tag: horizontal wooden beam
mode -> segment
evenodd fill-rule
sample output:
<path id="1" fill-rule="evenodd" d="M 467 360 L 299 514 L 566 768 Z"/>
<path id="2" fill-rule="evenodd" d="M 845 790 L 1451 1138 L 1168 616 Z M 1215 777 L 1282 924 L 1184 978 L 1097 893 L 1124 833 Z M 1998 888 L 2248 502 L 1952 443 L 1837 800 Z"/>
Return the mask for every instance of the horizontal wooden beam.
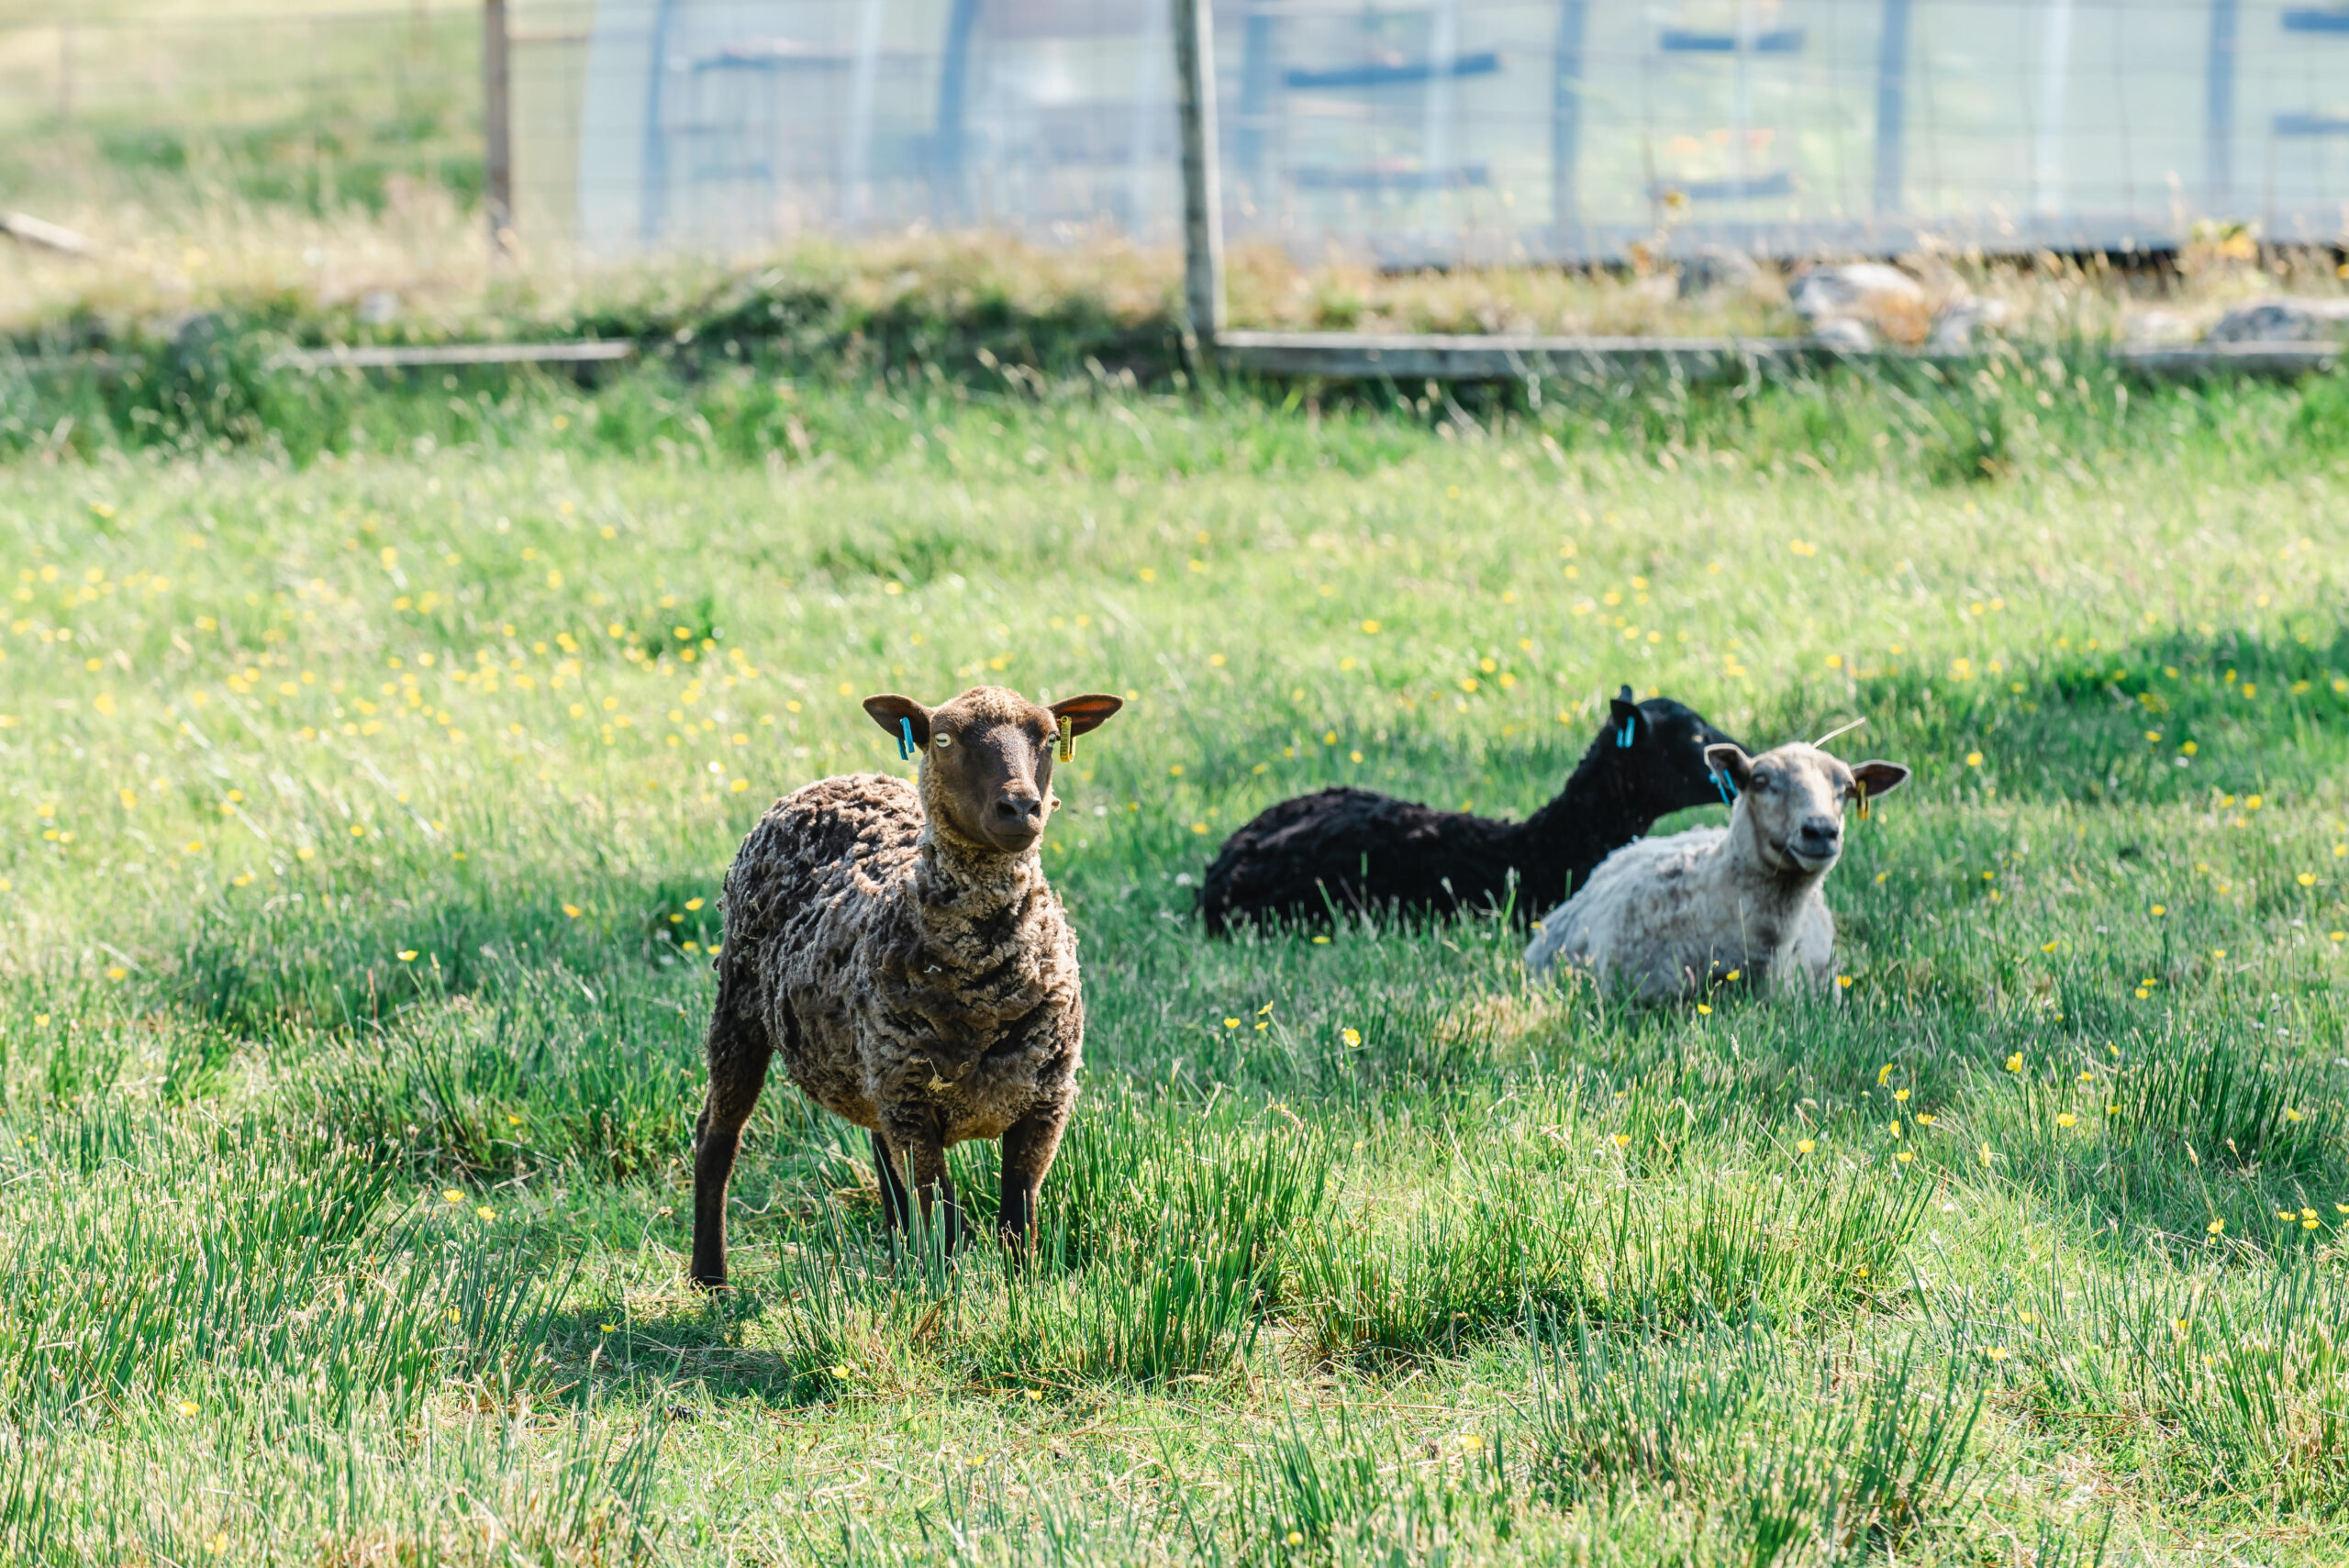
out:
<path id="1" fill-rule="evenodd" d="M 462 344 L 429 346 L 335 346 L 284 350 L 270 362 L 276 367 L 317 372 L 336 369 L 394 369 L 542 363 L 589 363 L 618 361 L 635 355 L 636 344 L 626 340 L 592 340 L 576 342 Z"/>
<path id="2" fill-rule="evenodd" d="M 1969 371 L 1987 361 L 1984 354 L 1929 354 L 1893 348 L 1858 352 L 1806 339 L 1680 338 L 1308 333 L 1230 330 L 1217 336 L 1216 357 L 1226 370 L 1273 376 L 1408 382 L 1524 380 L 1533 377 L 1588 380 L 1639 371 L 1664 371 L 1693 380 L 1741 379 L 1763 369 L 1823 365 L 1840 361 L 1934 364 L 1947 371 Z M 638 346 L 624 339 L 565 343 L 340 347 L 284 350 L 269 361 L 273 368 L 310 371 L 613 362 L 633 357 Z M 2288 378 L 2333 371 L 2342 362 L 2345 345 L 2331 342 L 2272 341 L 2188 345 L 2118 350 L 2112 362 L 2143 376 L 2168 379 L 2248 377 Z M 49 358 L 15 358 L 0 362 L 25 373 L 94 373 L 103 376 L 136 368 L 140 361 L 102 352 L 86 352 Z"/>
<path id="3" fill-rule="evenodd" d="M 0 211 L 0 233 L 29 246 L 82 259 L 104 258 L 106 249 L 78 231 L 20 212 Z"/>
<path id="4" fill-rule="evenodd" d="M 1756 363 L 1820 353 L 1808 339 L 1571 337 L 1490 334 L 1369 334 L 1227 330 L 1216 338 L 1217 358 L 1229 368 L 1265 374 L 1353 379 L 1467 381 L 1521 380 L 1535 376 L 1601 374 L 1632 369 L 1664 369 L 1697 380 L 1742 376 Z"/>
<path id="5" fill-rule="evenodd" d="M 2209 343 L 2123 350 L 2114 357 L 2121 363 L 2147 375 L 2184 379 L 2209 376 L 2249 376 L 2286 378 L 2333 370 L 2340 361 L 2343 346 L 2337 342 L 2293 341 Z"/>
<path id="6" fill-rule="evenodd" d="M 1564 337 L 1492 334 L 1367 334 L 1227 330 L 1216 338 L 1217 360 L 1230 370 L 1267 375 L 1319 377 L 1332 380 L 1493 381 L 1602 376 L 1637 371 L 1664 371 L 1693 380 L 1741 379 L 1762 368 L 1827 364 L 1837 361 L 1930 362 L 1951 370 L 1982 363 L 1982 354 L 1931 354 L 1894 348 L 1858 352 L 1808 338 Z M 2204 344 L 2117 350 L 2114 362 L 2142 374 L 2157 377 L 2239 376 L 2289 377 L 2332 369 L 2343 355 L 2340 344 L 2291 341 Z"/>

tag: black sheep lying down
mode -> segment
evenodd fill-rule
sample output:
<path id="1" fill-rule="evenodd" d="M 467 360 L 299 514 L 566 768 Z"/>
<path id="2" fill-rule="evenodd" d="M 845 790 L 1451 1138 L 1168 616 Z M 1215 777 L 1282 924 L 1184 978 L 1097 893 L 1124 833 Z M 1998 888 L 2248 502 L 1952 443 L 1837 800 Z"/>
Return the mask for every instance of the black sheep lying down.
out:
<path id="1" fill-rule="evenodd" d="M 1612 703 L 1609 719 L 1556 797 L 1521 823 L 1450 812 L 1351 787 L 1336 787 L 1282 802 L 1264 811 L 1228 839 L 1207 871 L 1198 904 L 1210 935 L 1225 935 L 1235 924 L 1269 919 L 1326 924 L 1332 914 L 1386 911 L 1445 913 L 1507 904 L 1514 873 L 1514 916 L 1521 922 L 1538 918 L 1567 897 L 1610 852 L 1645 833 L 1661 816 L 1721 799 L 1704 758 L 1707 745 L 1734 742 L 1693 710 L 1665 697 L 1635 704 L 1628 685 Z"/>

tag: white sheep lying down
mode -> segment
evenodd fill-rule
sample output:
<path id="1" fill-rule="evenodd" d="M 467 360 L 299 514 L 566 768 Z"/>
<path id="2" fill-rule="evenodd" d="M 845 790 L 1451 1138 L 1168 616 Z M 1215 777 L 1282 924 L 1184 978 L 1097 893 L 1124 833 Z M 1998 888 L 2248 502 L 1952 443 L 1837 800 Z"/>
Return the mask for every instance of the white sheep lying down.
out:
<path id="1" fill-rule="evenodd" d="M 1526 951 L 1526 962 L 1538 976 L 1562 962 L 1652 1001 L 1689 995 L 1734 975 L 1739 982 L 1776 990 L 1828 986 L 1833 972 L 1833 924 L 1820 885 L 1841 854 L 1845 804 L 1882 798 L 1910 777 L 1907 766 L 1879 760 L 1848 765 L 1810 745 L 1792 742 L 1754 758 L 1726 743 L 1707 748 L 1707 762 L 1735 793 L 1730 825 L 1634 841 L 1605 859 L 1574 896 L 1545 917 Z"/>

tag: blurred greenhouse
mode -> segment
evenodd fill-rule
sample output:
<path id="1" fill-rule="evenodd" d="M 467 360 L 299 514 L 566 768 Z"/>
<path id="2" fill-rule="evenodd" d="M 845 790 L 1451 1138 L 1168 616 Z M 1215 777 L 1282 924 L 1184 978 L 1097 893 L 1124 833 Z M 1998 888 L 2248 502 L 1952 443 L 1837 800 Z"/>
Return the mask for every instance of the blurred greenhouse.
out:
<path id="1" fill-rule="evenodd" d="M 2338 241 L 2349 206 L 2349 0 L 1219 0 L 1213 21 L 1225 234 L 1317 260 L 1333 252 L 1391 262 L 1620 258 L 1633 243 L 1778 253 L 1906 250 L 1922 239 L 2006 251 L 2166 247 L 2204 223 L 2252 226 L 2277 241 Z M 596 256 L 668 249 L 748 253 L 806 236 L 984 226 L 1070 244 L 1108 230 L 1170 245 L 1180 209 L 1171 0 L 507 0 L 512 178 L 517 229 L 545 256 L 573 238 Z M 429 187 L 468 203 L 484 188 L 483 0 L 340 0 L 317 10 L 186 8 L 139 18 L 76 6 L 0 23 L 0 192 L 25 209 L 66 212 L 126 196 L 398 208 Z"/>
<path id="2" fill-rule="evenodd" d="M 1314 256 L 1336 250 L 1394 263 L 1611 258 L 1639 241 L 1786 254 L 1835 249 L 1892 252 L 1933 240 L 1989 250 L 2134 249 L 2175 243 L 2198 222 L 2255 224 L 2271 239 L 2326 241 L 2343 235 L 2349 195 L 2349 11 L 2244 0 L 1226 0 L 1213 18 L 1226 233 Z M 1164 0 L 606 0 L 594 16 L 578 110 L 577 232 L 589 250 L 759 248 L 798 234 L 980 225 L 1071 239 L 1105 226 L 1167 243 L 1180 212 L 1169 9 Z"/>

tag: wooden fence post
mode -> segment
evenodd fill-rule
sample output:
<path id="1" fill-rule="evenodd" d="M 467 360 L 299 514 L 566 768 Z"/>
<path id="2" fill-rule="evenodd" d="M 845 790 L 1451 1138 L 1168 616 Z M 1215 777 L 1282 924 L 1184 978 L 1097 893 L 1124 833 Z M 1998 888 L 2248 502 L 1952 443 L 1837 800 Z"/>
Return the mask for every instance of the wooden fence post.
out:
<path id="1" fill-rule="evenodd" d="M 1224 328 L 1224 278 L 1212 26 L 1212 0 L 1172 0 L 1176 70 L 1184 198 L 1185 283 L 1189 348 L 1201 359 L 1212 358 L 1217 337 Z"/>

